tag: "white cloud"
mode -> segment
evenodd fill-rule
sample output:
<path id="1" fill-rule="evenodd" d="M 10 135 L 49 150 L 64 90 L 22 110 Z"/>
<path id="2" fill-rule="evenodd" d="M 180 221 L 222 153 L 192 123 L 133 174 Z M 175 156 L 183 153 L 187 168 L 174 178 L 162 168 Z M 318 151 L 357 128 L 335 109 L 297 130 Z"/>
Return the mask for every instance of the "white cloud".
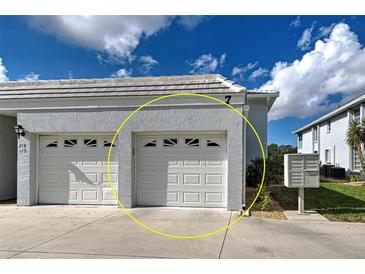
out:
<path id="1" fill-rule="evenodd" d="M 8 70 L 7 69 L 3 63 L 2 58 L 0 58 L 0 82 L 5 82 L 9 81 L 9 79 L 6 74 L 7 74 Z M 31 81 L 38 80 L 40 75 L 33 72 L 32 72 L 27 74 L 22 78 L 21 78 L 16 81 Z"/>
<path id="2" fill-rule="evenodd" d="M 309 28 L 305 29 L 297 43 L 297 45 L 300 49 L 304 51 L 305 50 L 309 49 L 310 46 L 312 41 L 312 33 L 314 29 L 314 25 L 313 25 Z"/>
<path id="3" fill-rule="evenodd" d="M 179 16 L 178 23 L 179 23 L 184 26 L 187 30 L 191 30 L 197 26 L 199 24 L 205 20 L 206 20 L 207 17 L 205 16 L 200 16 L 195 15 L 191 16 Z"/>
<path id="4" fill-rule="evenodd" d="M 6 77 L 7 71 L 7 70 L 5 66 L 2 61 L 2 58 L 0 58 L 0 82 L 7 82 L 9 80 L 7 76 Z"/>
<path id="5" fill-rule="evenodd" d="M 132 53 L 139 43 L 141 39 L 146 38 L 157 33 L 161 30 L 169 26 L 173 17 L 169 16 L 32 16 L 29 20 L 32 27 L 43 32 L 56 36 L 61 40 L 74 45 L 99 51 L 105 53 L 114 61 L 121 61 L 133 58 Z"/>
<path id="6" fill-rule="evenodd" d="M 114 78 L 123 78 L 130 77 L 132 74 L 132 70 L 128 70 L 124 68 L 123 68 L 111 74 L 111 77 Z"/>
<path id="7" fill-rule="evenodd" d="M 226 53 L 222 54 L 219 60 L 220 65 L 221 67 L 224 63 L 226 59 Z"/>
<path id="8" fill-rule="evenodd" d="M 297 28 L 301 26 L 301 16 L 297 16 L 291 23 L 290 26 L 294 28 Z"/>
<path id="9" fill-rule="evenodd" d="M 27 74 L 21 79 L 18 80 L 20 81 L 32 81 L 39 80 L 39 74 L 37 74 L 33 72 Z"/>
<path id="10" fill-rule="evenodd" d="M 155 66 L 159 64 L 159 62 L 152 57 L 153 56 L 147 55 L 145 56 L 141 56 L 139 57 L 139 61 L 141 64 L 141 72 L 145 74 L 146 74 Z"/>
<path id="11" fill-rule="evenodd" d="M 270 119 L 275 120 L 290 116 L 295 117 L 304 118 L 313 116 L 328 110 L 334 106 L 328 99 L 330 95 L 337 94 L 343 96 L 343 101 L 365 91 L 365 51 L 363 45 L 361 45 L 356 34 L 352 32 L 347 24 L 339 23 L 332 30 L 328 38 L 316 41 L 315 45 L 313 50 L 304 54 L 302 58 L 291 63 L 281 62 L 277 62 L 271 71 L 271 79 L 261 87 L 261 89 L 280 90 L 280 95 L 270 112 Z"/>
<path id="12" fill-rule="evenodd" d="M 122 63 L 126 61 L 130 62 L 135 58 L 133 52 L 142 40 L 156 34 L 160 31 L 167 28 L 174 22 L 181 24 L 187 29 L 191 30 L 204 20 L 204 16 L 108 16 L 33 16 L 29 18 L 29 25 L 33 28 L 56 37 L 64 42 L 81 47 L 98 51 L 97 60 L 100 62 Z"/>
<path id="13" fill-rule="evenodd" d="M 202 55 L 192 62 L 188 62 L 191 67 L 192 65 L 192 69 L 189 73 L 196 74 L 200 74 L 211 73 L 215 71 L 218 67 L 218 65 L 222 66 L 224 62 L 226 57 L 226 53 L 224 53 L 218 58 L 215 57 L 211 54 L 204 54 Z"/>
<path id="14" fill-rule="evenodd" d="M 245 65 L 244 66 L 240 64 L 240 65 L 233 67 L 232 72 L 232 76 L 241 80 L 244 79 L 245 74 L 250 71 L 256 67 L 257 67 L 258 63 L 257 61 L 253 63 L 251 63 L 251 62 Z"/>
<path id="15" fill-rule="evenodd" d="M 258 78 L 262 77 L 267 76 L 269 72 L 268 70 L 261 67 L 259 67 L 259 68 L 253 71 L 248 78 L 249 80 L 254 81 Z"/>
<path id="16" fill-rule="evenodd" d="M 332 31 L 334 27 L 336 24 L 334 23 L 329 26 L 323 26 L 319 28 L 319 32 L 317 38 L 327 37 Z"/>

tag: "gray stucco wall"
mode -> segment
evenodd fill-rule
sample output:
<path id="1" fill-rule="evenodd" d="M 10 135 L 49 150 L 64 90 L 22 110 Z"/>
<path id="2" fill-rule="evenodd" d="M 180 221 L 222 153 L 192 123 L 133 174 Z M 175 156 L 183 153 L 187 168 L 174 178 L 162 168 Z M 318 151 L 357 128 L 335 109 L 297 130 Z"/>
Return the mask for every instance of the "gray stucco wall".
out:
<path id="1" fill-rule="evenodd" d="M 133 178 L 134 162 L 132 151 L 134 134 L 139 132 L 194 131 L 225 131 L 227 135 L 228 179 L 228 210 L 237 210 L 241 209 L 243 201 L 242 197 L 245 171 L 244 156 L 244 124 L 241 118 L 231 110 L 224 107 L 191 107 L 168 108 L 149 108 L 141 111 L 128 123 L 118 136 L 119 188 L 118 194 L 121 201 L 126 207 L 134 207 L 136 202 L 135 187 Z M 96 110 L 94 111 L 69 111 L 47 112 L 28 112 L 18 113 L 18 121 L 27 131 L 25 138 L 21 138 L 19 143 L 23 143 L 29 145 L 31 149 L 19 156 L 18 165 L 19 169 L 18 176 L 18 204 L 23 205 L 30 205 L 36 203 L 36 179 L 35 175 L 36 169 L 36 136 L 49 133 L 55 134 L 60 133 L 87 133 L 91 134 L 106 133 L 114 134 L 122 121 L 130 114 L 130 110 Z"/>
<path id="2" fill-rule="evenodd" d="M 248 98 L 247 102 L 249 106 L 248 118 L 250 122 L 255 128 L 259 135 L 263 145 L 266 155 L 267 153 L 267 133 L 268 113 L 267 98 Z M 257 157 L 261 157 L 262 153 L 257 139 L 253 131 L 249 125 L 247 125 L 247 131 L 246 137 L 247 135 L 246 150 L 246 164 L 249 165 L 251 160 L 255 159 Z"/>
<path id="3" fill-rule="evenodd" d="M 17 142 L 16 135 L 14 131 L 14 127 L 16 124 L 16 118 L 4 116 L 0 116 L 0 200 L 12 199 L 16 197 L 16 181 L 17 171 L 16 158 Z"/>
<path id="4" fill-rule="evenodd" d="M 31 133 L 27 131 L 25 136 L 20 138 L 18 141 L 18 147 L 22 147 L 18 151 L 18 163 L 17 186 L 17 201 L 18 205 L 31 205 L 36 204 L 37 200 L 37 186 L 36 182 L 37 158 L 37 135 Z"/>

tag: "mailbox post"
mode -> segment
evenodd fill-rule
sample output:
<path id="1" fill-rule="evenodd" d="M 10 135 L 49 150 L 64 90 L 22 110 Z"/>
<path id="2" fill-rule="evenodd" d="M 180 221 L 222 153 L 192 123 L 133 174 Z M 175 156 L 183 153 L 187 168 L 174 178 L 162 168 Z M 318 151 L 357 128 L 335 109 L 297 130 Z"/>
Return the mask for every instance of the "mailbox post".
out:
<path id="1" fill-rule="evenodd" d="M 319 188 L 320 184 L 319 167 L 319 154 L 284 154 L 284 185 L 289 188 L 298 188 L 298 214 L 304 214 L 304 188 Z"/>
<path id="2" fill-rule="evenodd" d="M 298 212 L 299 214 L 303 214 L 305 213 L 304 210 L 304 188 L 300 187 L 302 188 L 298 188 Z"/>

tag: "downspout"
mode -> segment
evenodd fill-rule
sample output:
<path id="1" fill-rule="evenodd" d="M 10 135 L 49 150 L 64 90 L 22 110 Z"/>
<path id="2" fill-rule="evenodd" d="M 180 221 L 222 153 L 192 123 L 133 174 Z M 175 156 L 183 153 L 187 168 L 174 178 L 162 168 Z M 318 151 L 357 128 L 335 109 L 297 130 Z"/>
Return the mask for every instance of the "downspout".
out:
<path id="1" fill-rule="evenodd" d="M 246 145 L 247 137 L 247 124 L 244 120 L 243 123 L 243 129 L 242 127 L 243 135 L 243 148 L 242 152 L 243 170 L 242 178 L 243 176 L 242 195 L 242 209 L 240 213 L 239 211 L 239 215 L 243 215 L 242 214 L 246 209 L 246 185 L 247 187 L 246 174 L 247 167 L 246 163 L 247 149 Z M 248 117 L 249 108 L 250 107 L 246 105 L 246 98 L 245 100 L 245 104 L 242 109 L 242 111 L 245 117 Z M 247 216 L 249 216 L 251 212 L 247 212 Z"/>

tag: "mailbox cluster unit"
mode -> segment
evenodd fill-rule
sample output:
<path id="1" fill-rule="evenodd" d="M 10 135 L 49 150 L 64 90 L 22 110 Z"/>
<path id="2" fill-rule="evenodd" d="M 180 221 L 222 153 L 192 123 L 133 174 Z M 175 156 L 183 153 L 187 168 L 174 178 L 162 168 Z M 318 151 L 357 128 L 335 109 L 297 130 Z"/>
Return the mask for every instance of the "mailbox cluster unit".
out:
<path id="1" fill-rule="evenodd" d="M 319 154 L 284 154 L 284 185 L 289 188 L 319 188 L 320 175 L 319 174 L 320 169 L 319 166 Z"/>

